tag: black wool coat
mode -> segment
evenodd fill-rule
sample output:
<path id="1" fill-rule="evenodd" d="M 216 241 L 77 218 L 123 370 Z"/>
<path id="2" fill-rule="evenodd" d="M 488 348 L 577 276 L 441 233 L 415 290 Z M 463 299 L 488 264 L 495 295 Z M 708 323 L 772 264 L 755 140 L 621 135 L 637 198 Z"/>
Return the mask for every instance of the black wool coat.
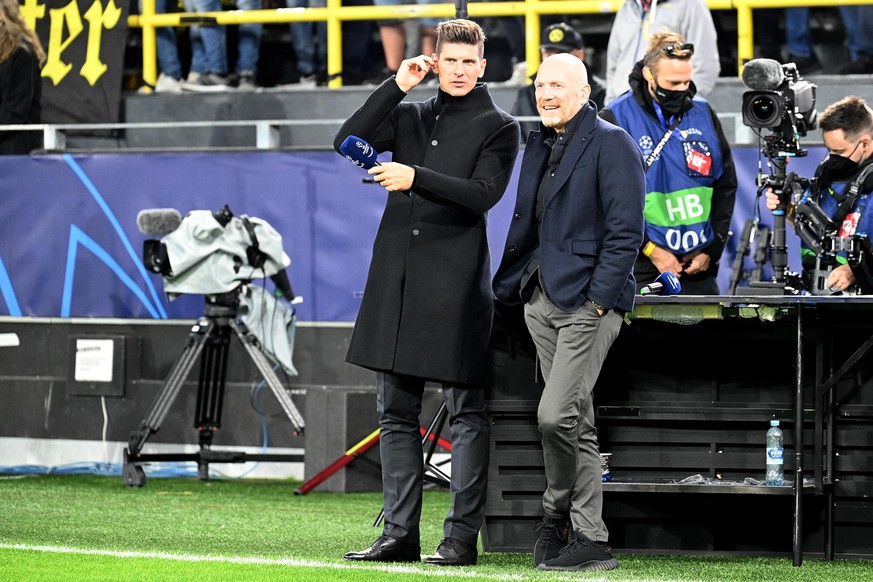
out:
<path id="1" fill-rule="evenodd" d="M 479 85 L 464 97 L 456 98 L 440 91 L 438 95 L 423 102 L 402 103 L 405 94 L 392 78 L 382 84 L 342 126 L 335 139 L 336 150 L 350 134 L 366 139 L 379 152 L 391 151 L 393 161 L 414 167 L 416 174 L 411 192 L 390 192 L 377 233 L 364 294 L 346 360 L 363 367 L 452 383 L 482 383 L 485 377 L 488 339 L 492 322 L 493 300 L 490 284 L 490 259 L 486 231 L 486 213 L 501 199 L 511 176 L 520 140 L 518 122 L 495 105 L 485 85 Z"/>
<path id="2" fill-rule="evenodd" d="M 15 49 L 6 60 L 0 62 L 0 125 L 23 124 L 35 124 L 41 122 L 41 83 L 39 61 L 29 44 Z M 39 131 L 0 131 L 0 155 L 18 154 L 23 155 L 42 146 L 42 137 Z"/>

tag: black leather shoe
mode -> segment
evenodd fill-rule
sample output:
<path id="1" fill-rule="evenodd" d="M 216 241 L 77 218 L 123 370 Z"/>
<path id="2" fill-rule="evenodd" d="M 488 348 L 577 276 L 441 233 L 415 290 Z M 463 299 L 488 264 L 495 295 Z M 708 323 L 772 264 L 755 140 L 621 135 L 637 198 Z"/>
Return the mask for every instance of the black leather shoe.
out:
<path id="1" fill-rule="evenodd" d="M 386 535 L 382 535 L 368 548 L 364 550 L 355 552 L 350 552 L 344 555 L 344 559 L 356 561 L 397 562 L 419 562 L 421 558 L 420 546 L 416 544 L 405 543 Z"/>
<path id="2" fill-rule="evenodd" d="M 459 540 L 454 538 L 443 538 L 434 555 L 425 557 L 425 564 L 445 566 L 462 566 L 475 565 L 477 562 L 477 548 Z"/>

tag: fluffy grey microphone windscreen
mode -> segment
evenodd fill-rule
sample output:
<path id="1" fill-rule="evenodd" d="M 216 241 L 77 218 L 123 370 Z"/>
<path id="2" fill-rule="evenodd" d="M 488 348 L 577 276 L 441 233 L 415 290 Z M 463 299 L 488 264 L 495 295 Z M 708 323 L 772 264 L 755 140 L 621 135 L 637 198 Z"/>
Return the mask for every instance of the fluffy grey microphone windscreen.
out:
<path id="1" fill-rule="evenodd" d="M 161 209 L 149 209 L 141 210 L 137 216 L 137 224 L 138 228 L 143 234 L 152 235 L 166 235 L 176 230 L 181 223 L 182 218 L 178 210 L 166 208 Z"/>

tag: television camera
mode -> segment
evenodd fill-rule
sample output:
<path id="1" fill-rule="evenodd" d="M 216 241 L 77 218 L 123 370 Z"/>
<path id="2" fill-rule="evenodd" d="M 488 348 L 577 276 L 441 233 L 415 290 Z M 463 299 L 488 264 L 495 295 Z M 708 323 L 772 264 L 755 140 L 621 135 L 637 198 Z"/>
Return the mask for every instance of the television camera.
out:
<path id="1" fill-rule="evenodd" d="M 742 75 L 743 82 L 751 90 L 744 93 L 742 108 L 743 123 L 752 129 L 768 129 L 771 133 L 766 136 L 758 135 L 763 139 L 762 152 L 767 158 L 805 156 L 807 152 L 800 146 L 799 139 L 817 126 L 817 114 L 815 107 L 817 86 L 801 78 L 794 63 L 782 65 L 771 59 L 754 59 L 745 65 Z"/>
<path id="2" fill-rule="evenodd" d="M 742 75 L 743 82 L 750 90 L 743 94 L 742 115 L 744 124 L 757 132 L 761 154 L 767 158 L 772 174 L 764 174 L 759 163 L 757 196 L 761 196 L 767 189 L 771 189 L 781 201 L 773 213 L 774 219 L 773 230 L 769 232 L 773 278 L 771 282 L 753 281 L 749 284 L 761 291 L 769 290 L 773 293 L 799 294 L 802 285 L 799 275 L 788 272 L 787 248 L 785 234 L 786 213 L 790 199 L 799 200 L 808 184 L 807 180 L 786 171 L 789 158 L 806 156 L 807 152 L 800 144 L 800 139 L 817 126 L 817 113 L 815 109 L 816 85 L 802 79 L 794 63 L 781 64 L 771 59 L 753 59 L 745 65 Z M 752 237 L 758 232 L 759 215 L 756 208 Z"/>
<path id="3" fill-rule="evenodd" d="M 290 374 L 296 375 L 291 359 L 295 321 L 293 309 L 280 305 L 277 296 L 295 304 L 301 299 L 294 295 L 285 269 L 291 260 L 283 251 L 281 237 L 266 221 L 244 215 L 236 217 L 226 205 L 218 211 L 194 210 L 183 219 L 176 209 L 142 210 L 136 219 L 140 231 L 148 235 L 162 235 L 161 239 L 145 240 L 142 259 L 148 269 L 164 277 L 164 290 L 170 298 L 187 293 L 203 294 L 206 298 L 205 313 L 192 328 L 184 348 L 174 364 L 143 421 L 130 435 L 124 454 L 123 483 L 138 487 L 146 484 L 142 464 L 159 460 L 196 461 L 199 479 L 208 479 L 208 463 L 232 463 L 254 461 L 299 461 L 299 456 L 223 452 L 212 450 L 212 434 L 220 428 L 231 339 L 236 336 L 291 422 L 294 435 L 303 434 L 304 422 L 288 391 L 279 380 L 265 350 Z M 200 361 L 194 424 L 199 433 L 200 451 L 192 454 L 143 454 L 142 450 L 148 438 L 158 431 L 193 367 Z M 256 285 L 248 285 L 254 279 L 267 277 L 275 284 L 274 297 Z M 248 319 L 251 330 L 244 321 L 247 315 L 269 314 L 270 322 L 259 321 L 260 315 Z"/>

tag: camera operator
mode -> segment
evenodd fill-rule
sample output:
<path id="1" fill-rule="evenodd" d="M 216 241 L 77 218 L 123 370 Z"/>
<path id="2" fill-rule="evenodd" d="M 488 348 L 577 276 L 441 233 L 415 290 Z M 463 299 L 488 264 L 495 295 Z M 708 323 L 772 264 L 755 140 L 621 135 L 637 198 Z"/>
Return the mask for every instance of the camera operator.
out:
<path id="1" fill-rule="evenodd" d="M 873 212 L 867 212 L 868 196 L 873 190 L 873 121 L 873 112 L 861 97 L 849 96 L 829 106 L 819 118 L 823 142 L 829 153 L 828 157 L 820 164 L 804 196 L 809 196 L 812 201 L 818 204 L 835 225 L 839 238 L 848 238 L 857 235 L 869 235 L 873 230 Z M 833 292 L 852 290 L 858 282 L 856 273 L 845 252 L 836 254 L 831 260 L 832 271 L 827 276 L 826 287 Z M 815 268 L 816 256 L 815 252 L 802 243 L 801 249 L 805 282 L 811 281 L 811 270 Z M 766 194 L 767 209 L 775 210 L 780 201 L 771 189 Z M 870 269 L 873 265 L 865 252 L 862 261 L 854 267 Z M 857 195 L 853 197 L 850 193 L 852 185 L 856 185 Z M 789 214 L 793 215 L 794 208 L 789 208 Z M 865 280 L 863 287 L 869 286 Z"/>
<path id="2" fill-rule="evenodd" d="M 645 57 L 636 64 L 629 78 L 631 89 L 601 111 L 602 118 L 623 128 L 634 138 L 645 159 L 646 174 L 645 235 L 634 269 L 638 292 L 662 273 L 669 272 L 681 277 L 682 295 L 718 295 L 719 291 L 717 280 L 718 265 L 727 237 L 737 189 L 737 180 L 731 153 L 716 114 L 705 100 L 695 97 L 696 89 L 692 77 L 694 47 L 679 34 L 663 31 L 651 35 Z"/>

